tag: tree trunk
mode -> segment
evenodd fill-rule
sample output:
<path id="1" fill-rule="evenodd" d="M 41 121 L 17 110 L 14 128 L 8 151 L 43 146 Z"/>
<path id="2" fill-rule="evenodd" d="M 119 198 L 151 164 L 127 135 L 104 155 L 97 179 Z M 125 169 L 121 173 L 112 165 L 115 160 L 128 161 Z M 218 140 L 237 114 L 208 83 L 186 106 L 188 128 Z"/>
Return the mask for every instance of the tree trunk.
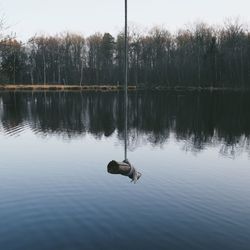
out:
<path id="1" fill-rule="evenodd" d="M 43 51 L 43 74 L 44 82 L 44 86 L 46 83 L 46 66 L 45 55 Z"/>

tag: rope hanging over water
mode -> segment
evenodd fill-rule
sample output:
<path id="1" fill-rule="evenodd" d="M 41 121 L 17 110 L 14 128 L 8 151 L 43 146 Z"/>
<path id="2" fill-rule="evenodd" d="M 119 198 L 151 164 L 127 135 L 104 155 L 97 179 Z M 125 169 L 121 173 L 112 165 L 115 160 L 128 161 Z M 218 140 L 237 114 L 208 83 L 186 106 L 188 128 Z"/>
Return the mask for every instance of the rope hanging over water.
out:
<path id="1" fill-rule="evenodd" d="M 127 29 L 127 0 L 125 0 L 125 38 L 124 36 L 125 44 L 125 50 L 124 61 L 125 61 L 124 74 L 124 112 L 125 117 L 124 122 L 125 122 L 124 127 L 124 160 L 127 161 L 128 161 L 127 156 L 127 148 L 128 134 L 127 130 L 128 124 L 127 118 L 128 120 L 128 95 L 127 91 L 128 79 L 128 48 Z"/>
<path id="2" fill-rule="evenodd" d="M 132 182 L 136 183 L 139 179 L 141 177 L 141 173 L 137 171 L 135 167 L 128 161 L 127 153 L 128 135 L 128 43 L 127 32 L 128 34 L 127 27 L 127 0 L 125 0 L 125 33 L 124 38 L 125 44 L 124 67 L 124 161 L 122 162 L 113 161 L 109 162 L 108 166 L 107 167 L 107 171 L 112 174 L 120 174 L 126 176 L 130 178 Z"/>

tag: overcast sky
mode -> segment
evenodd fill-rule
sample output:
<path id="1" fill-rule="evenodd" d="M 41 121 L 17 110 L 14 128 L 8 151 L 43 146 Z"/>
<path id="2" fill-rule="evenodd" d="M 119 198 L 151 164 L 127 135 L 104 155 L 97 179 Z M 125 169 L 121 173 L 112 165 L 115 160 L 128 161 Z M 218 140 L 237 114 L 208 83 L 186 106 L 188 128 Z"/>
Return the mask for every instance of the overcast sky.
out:
<path id="1" fill-rule="evenodd" d="M 122 29 L 124 16 L 124 0 L 72 0 L 68 1 L 64 0 L 0 0 L 0 13 L 6 17 L 6 22 L 11 26 L 11 30 L 15 31 L 18 38 L 25 40 L 36 33 L 56 34 L 65 31 L 79 32 L 85 35 L 89 35 L 98 31 L 103 32 L 107 31 L 115 35 Z M 195 22 L 201 20 L 211 24 L 222 24 L 226 17 L 240 17 L 244 23 L 249 23 L 250 19 L 250 0 L 168 0 L 128 0 L 129 10 L 129 23 L 141 27 L 151 27 L 157 25 L 164 25 L 172 31 L 182 27 L 186 24 Z"/>

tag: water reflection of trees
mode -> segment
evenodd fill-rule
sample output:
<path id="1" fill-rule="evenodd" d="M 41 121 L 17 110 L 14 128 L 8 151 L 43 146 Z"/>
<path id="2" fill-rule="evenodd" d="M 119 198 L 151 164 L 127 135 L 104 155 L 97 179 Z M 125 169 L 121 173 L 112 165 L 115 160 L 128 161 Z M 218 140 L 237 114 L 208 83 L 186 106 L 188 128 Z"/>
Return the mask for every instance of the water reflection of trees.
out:
<path id="1" fill-rule="evenodd" d="M 129 97 L 129 120 L 128 124 L 131 147 L 136 147 L 147 140 L 154 145 L 164 145 L 172 132 L 177 140 L 186 142 L 184 146 L 185 150 L 199 151 L 208 146 L 221 145 L 221 154 L 237 154 L 244 150 L 249 150 L 250 140 L 250 117 L 248 108 L 250 104 L 249 95 L 232 92 L 216 92 L 210 93 L 198 92 L 153 92 L 132 92 Z M 0 95 L 2 129 L 6 132 L 16 131 L 18 127 L 29 126 L 35 132 L 45 134 L 58 134 L 69 137 L 90 133 L 99 138 L 112 135 L 116 130 L 119 139 L 123 139 L 123 93 L 96 93 L 62 92 L 37 92 L 31 93 L 19 92 L 5 92 Z"/>

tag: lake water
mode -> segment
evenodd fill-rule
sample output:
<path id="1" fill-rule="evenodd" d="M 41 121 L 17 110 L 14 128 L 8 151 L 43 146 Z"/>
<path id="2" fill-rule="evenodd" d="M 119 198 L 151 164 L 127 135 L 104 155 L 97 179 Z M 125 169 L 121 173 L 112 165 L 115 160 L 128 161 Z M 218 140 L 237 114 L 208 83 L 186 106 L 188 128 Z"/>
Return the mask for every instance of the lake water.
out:
<path id="1" fill-rule="evenodd" d="M 129 145 L 128 158 L 143 175 L 135 185 L 126 176 L 107 174 L 107 163 L 112 160 L 122 161 L 124 156 L 123 147 L 123 93 L 79 93 L 41 92 L 27 93 L 1 92 L 0 97 L 0 250 L 95 249 L 226 249 L 250 250 L 250 94 L 219 92 L 210 93 L 194 92 L 170 92 L 160 93 L 134 92 L 129 94 Z"/>

